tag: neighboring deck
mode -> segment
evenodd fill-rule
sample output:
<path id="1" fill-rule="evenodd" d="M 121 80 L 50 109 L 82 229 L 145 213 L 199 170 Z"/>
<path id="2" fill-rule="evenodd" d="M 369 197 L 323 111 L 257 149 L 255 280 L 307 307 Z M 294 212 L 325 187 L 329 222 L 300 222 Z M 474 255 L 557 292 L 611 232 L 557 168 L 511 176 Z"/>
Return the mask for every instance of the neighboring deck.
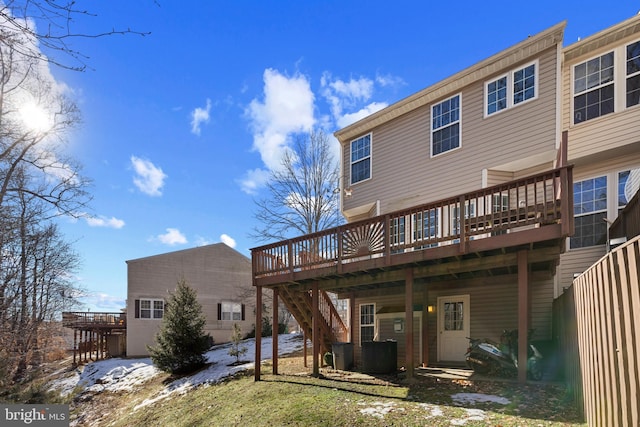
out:
<path id="1" fill-rule="evenodd" d="M 110 357 L 123 355 L 126 351 L 125 347 L 126 323 L 126 313 L 116 312 L 62 312 L 62 323 L 64 327 L 73 329 L 73 349 L 74 353 L 73 364 Z"/>
<path id="2" fill-rule="evenodd" d="M 116 313 L 112 312 L 64 312 L 62 318 L 64 327 L 80 330 L 100 329 L 119 330 L 117 329 L 126 330 L 126 314 L 120 312 Z"/>
<path id="3" fill-rule="evenodd" d="M 315 233 L 251 249 L 255 286 L 308 288 L 312 282 L 319 282 L 320 288 L 340 293 L 390 286 L 405 279 L 404 269 L 412 266 L 415 278 L 429 278 L 430 283 L 443 282 L 464 278 L 485 277 L 511 273 L 517 266 L 517 250 L 528 249 L 528 261 L 532 271 L 553 272 L 564 247 L 565 239 L 573 233 L 573 200 L 572 165 L 560 168 L 491 187 Z"/>

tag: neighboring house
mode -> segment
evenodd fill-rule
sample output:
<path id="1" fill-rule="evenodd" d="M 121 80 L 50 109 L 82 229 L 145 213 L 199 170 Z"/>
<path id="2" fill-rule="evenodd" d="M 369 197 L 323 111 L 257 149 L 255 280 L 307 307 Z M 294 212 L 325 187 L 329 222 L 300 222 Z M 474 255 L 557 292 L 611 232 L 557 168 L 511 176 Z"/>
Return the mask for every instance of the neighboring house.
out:
<path id="1" fill-rule="evenodd" d="M 155 345 L 155 335 L 158 331 L 170 293 L 174 291 L 179 280 L 183 279 L 196 291 L 207 320 L 205 330 L 218 343 L 229 341 L 234 323 L 239 323 L 244 334 L 250 332 L 254 325 L 255 295 L 251 285 L 251 263 L 248 258 L 223 243 L 210 245 L 131 260 L 127 261 L 128 279 L 127 318 L 127 356 L 148 355 L 146 345 Z"/>
<path id="2" fill-rule="evenodd" d="M 342 211 L 348 223 L 340 228 L 252 249 L 255 286 L 277 290 L 309 335 L 318 337 L 315 350 L 328 349 L 330 341 L 340 339 L 334 323 L 322 310 L 323 292 L 332 291 L 350 300 L 349 340 L 354 343 L 356 364 L 362 364 L 364 341 L 397 340 L 398 366 L 405 366 L 411 375 L 418 364 L 458 364 L 464 361 L 469 336 L 498 339 L 504 329 L 520 328 L 520 349 L 526 348 L 526 331 L 533 327 L 537 340 L 552 340 L 552 302 L 574 278 L 604 254 L 608 223 L 613 220 L 629 198 L 628 178 L 640 164 L 640 15 L 563 49 L 564 23 L 558 24 L 335 133 L 342 146 Z M 316 330 L 304 318 L 304 311 L 323 314 Z M 520 363 L 519 378 L 524 381 L 527 363 Z"/>

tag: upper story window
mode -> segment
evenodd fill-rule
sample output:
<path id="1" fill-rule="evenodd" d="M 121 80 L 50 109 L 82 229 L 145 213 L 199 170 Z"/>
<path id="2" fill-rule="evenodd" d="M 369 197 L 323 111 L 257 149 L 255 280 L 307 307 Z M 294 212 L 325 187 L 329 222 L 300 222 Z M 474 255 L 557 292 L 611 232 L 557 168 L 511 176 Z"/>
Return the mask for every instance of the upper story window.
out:
<path id="1" fill-rule="evenodd" d="M 626 46 L 626 107 L 629 107 L 640 104 L 640 41 L 635 42 Z"/>
<path id="2" fill-rule="evenodd" d="M 351 177 L 351 185 L 371 178 L 371 134 L 368 134 L 351 142 L 350 153 Z"/>
<path id="3" fill-rule="evenodd" d="M 460 147 L 460 94 L 432 106 L 431 139 L 431 155 L 435 156 L 440 154 Z"/>
<path id="4" fill-rule="evenodd" d="M 574 122 L 575 124 L 601 116 L 613 112 L 615 107 L 614 100 L 614 52 L 610 52 L 603 55 L 574 66 Z"/>
<path id="5" fill-rule="evenodd" d="M 620 46 L 602 55 L 573 66 L 573 123 L 576 124 L 627 108 L 640 105 L 640 40 Z"/>
<path id="6" fill-rule="evenodd" d="M 140 299 L 135 301 L 135 318 L 150 319 L 162 319 L 163 317 L 165 307 L 164 300 L 158 299 Z"/>
<path id="7" fill-rule="evenodd" d="M 487 116 L 526 101 L 537 97 L 537 75 L 536 70 L 537 66 L 537 62 L 535 62 L 514 70 L 508 74 L 500 77 L 487 83 L 485 89 L 485 113 Z"/>

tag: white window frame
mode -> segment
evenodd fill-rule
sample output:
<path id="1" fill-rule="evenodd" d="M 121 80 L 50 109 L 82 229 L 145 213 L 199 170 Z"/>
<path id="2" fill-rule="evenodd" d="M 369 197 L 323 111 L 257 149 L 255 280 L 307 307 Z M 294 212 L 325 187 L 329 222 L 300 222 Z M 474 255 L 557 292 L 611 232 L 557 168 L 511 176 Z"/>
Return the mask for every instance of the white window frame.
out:
<path id="1" fill-rule="evenodd" d="M 462 148 L 462 93 L 457 93 L 430 106 L 430 156 L 431 158 L 446 154 L 459 149 Z M 453 127 L 456 123 L 458 126 L 458 143 L 457 147 L 451 148 L 445 151 L 441 151 L 440 153 L 434 154 L 434 133 L 446 127 Z M 443 126 L 441 125 L 436 128 L 434 125 L 434 108 L 439 105 L 443 104 L 445 102 L 450 101 L 457 97 L 458 99 L 458 115 L 457 120 L 452 121 Z"/>
<path id="2" fill-rule="evenodd" d="M 372 179 L 372 139 L 373 141 L 372 131 L 355 139 L 350 141 L 349 148 L 349 164 L 350 184 L 353 185 Z M 352 156 L 353 152 L 353 144 L 368 137 L 369 141 L 369 152 L 368 156 L 365 156 L 354 161 Z M 367 161 L 369 165 L 369 175 L 367 178 L 356 181 L 354 181 L 353 172 L 353 168 L 354 164 L 363 162 Z"/>
<path id="3" fill-rule="evenodd" d="M 571 100 L 572 122 L 574 125 L 579 124 L 602 117 L 615 112 L 616 110 L 616 105 L 619 101 L 619 95 L 617 89 L 618 83 L 617 85 L 618 78 L 616 74 L 620 71 L 620 65 L 617 64 L 619 55 L 619 53 L 615 51 L 618 49 L 614 49 L 589 58 L 571 66 L 571 87 L 572 95 Z M 599 114 L 598 116 L 590 118 L 586 118 L 577 123 L 576 122 L 576 110 L 575 106 L 576 98 L 584 95 L 588 97 L 588 93 L 602 90 L 609 86 L 613 86 L 613 109 L 610 113 Z M 598 59 L 600 59 L 610 54 L 613 56 L 612 63 L 613 69 L 611 73 L 611 79 L 604 82 L 599 81 L 597 85 L 592 87 L 588 86 L 588 73 L 585 77 L 586 79 L 585 88 L 578 91 L 576 91 L 576 69 L 581 66 Z"/>
<path id="4" fill-rule="evenodd" d="M 625 108 L 632 108 L 640 105 L 640 102 L 629 106 L 627 100 L 627 88 L 629 79 L 634 78 L 640 78 L 640 68 L 634 72 L 630 73 L 627 72 L 627 64 L 629 61 L 627 57 L 627 51 L 628 47 L 634 44 L 640 44 L 640 39 L 629 43 L 625 43 L 624 48 L 624 75 L 625 73 L 624 80 L 624 104 Z"/>
<path id="5" fill-rule="evenodd" d="M 438 246 L 438 242 L 427 243 L 426 240 L 433 239 L 437 239 L 441 237 L 442 229 L 441 220 L 442 222 L 441 208 L 437 207 L 418 212 L 411 215 L 411 241 L 419 244 L 414 249 L 424 249 Z"/>
<path id="6" fill-rule="evenodd" d="M 362 346 L 363 341 L 362 340 L 362 332 L 363 328 L 373 328 L 372 339 L 374 341 L 376 334 L 376 303 L 363 303 L 359 305 L 359 335 L 360 346 Z M 372 314 L 372 322 L 364 324 L 362 323 L 363 315 L 362 309 L 366 306 L 370 306 L 372 311 L 371 316 Z"/>
<path id="7" fill-rule="evenodd" d="M 228 301 L 221 301 L 221 311 L 220 315 L 221 321 L 242 321 L 242 304 L 240 303 Z"/>
<path id="8" fill-rule="evenodd" d="M 627 80 L 640 75 L 640 70 L 627 75 L 627 47 L 640 42 L 640 38 L 628 42 L 621 45 L 585 59 L 571 66 L 571 100 L 570 104 L 571 114 L 571 126 L 578 126 L 601 117 L 620 112 L 633 108 L 640 108 L 640 103 L 627 107 Z M 593 118 L 584 120 L 576 123 L 575 118 L 575 98 L 586 92 L 583 91 L 576 93 L 575 87 L 576 67 L 589 62 L 594 59 L 599 58 L 609 53 L 613 53 L 613 80 L 605 85 L 600 84 L 597 88 L 603 87 L 607 85 L 613 85 L 613 111 Z M 595 90 L 595 87 L 588 90 Z"/>
<path id="9" fill-rule="evenodd" d="M 538 99 L 539 93 L 539 61 L 536 59 L 497 77 L 485 82 L 484 89 L 484 117 L 493 116 L 502 112 Z M 534 95 L 531 97 L 516 103 L 514 99 L 515 95 L 515 74 L 520 71 L 524 70 L 533 65 L 534 67 Z M 506 78 L 506 103 L 505 107 L 489 113 L 489 86 L 493 83 Z"/>
<path id="10" fill-rule="evenodd" d="M 596 215 L 604 213 L 606 218 L 608 214 L 611 203 L 611 188 L 610 184 L 611 180 L 611 173 L 606 173 L 595 176 L 587 177 L 579 180 L 575 180 L 574 185 L 583 182 L 592 180 L 594 181 L 600 178 L 605 178 L 606 182 L 605 186 L 606 192 L 606 201 L 604 209 L 595 209 L 587 212 L 577 213 L 575 212 L 575 208 L 579 206 L 582 202 L 574 203 L 574 222 L 578 218 Z M 569 238 L 569 243 L 570 249 L 574 250 L 596 246 L 599 246 L 599 244 L 590 245 L 572 246 L 571 241 L 574 237 L 578 237 L 576 229 L 576 234 L 571 238 Z M 574 198 L 577 199 L 575 196 L 575 190 L 571 189 L 574 193 Z M 617 204 L 617 190 L 616 192 L 616 206 Z M 616 176 L 619 172 L 615 172 Z M 603 225 L 606 225 L 603 220 Z M 617 177 L 616 179 L 616 185 L 617 183 Z"/>
<path id="11" fill-rule="evenodd" d="M 139 300 L 139 319 L 152 320 L 156 320 L 164 318 L 165 303 L 163 299 L 141 298 Z M 149 303 L 149 308 L 143 308 L 143 303 L 147 302 Z M 157 303 L 162 303 L 162 308 L 156 308 Z M 148 317 L 143 315 L 143 311 L 148 313 Z M 157 313 L 160 312 L 160 315 Z"/>

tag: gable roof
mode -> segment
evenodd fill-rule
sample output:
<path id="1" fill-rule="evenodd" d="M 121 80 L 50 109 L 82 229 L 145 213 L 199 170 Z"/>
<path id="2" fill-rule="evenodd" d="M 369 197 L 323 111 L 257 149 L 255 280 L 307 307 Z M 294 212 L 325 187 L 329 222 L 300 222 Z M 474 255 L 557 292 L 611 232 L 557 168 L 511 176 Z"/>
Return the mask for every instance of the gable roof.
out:
<path id="1" fill-rule="evenodd" d="M 236 250 L 223 243 L 217 243 L 215 244 L 207 245 L 159 254 L 149 256 L 125 261 L 127 264 L 150 259 L 154 258 L 171 257 L 178 255 L 179 256 L 184 256 L 189 254 L 189 252 L 207 252 L 213 254 L 225 252 L 232 256 L 240 258 L 244 260 L 248 263 L 252 261 L 247 257 Z"/>
<path id="2" fill-rule="evenodd" d="M 458 91 L 476 81 L 483 80 L 496 73 L 506 69 L 562 42 L 566 20 L 536 35 L 531 36 L 519 43 L 469 67 L 443 80 L 350 125 L 334 133 L 339 142 L 344 143 L 400 116 Z"/>
<path id="3" fill-rule="evenodd" d="M 601 31 L 593 35 L 567 46 L 564 50 L 564 58 L 569 61 L 586 54 L 596 51 L 602 47 L 613 44 L 630 36 L 640 34 L 640 13 L 622 22 Z"/>

